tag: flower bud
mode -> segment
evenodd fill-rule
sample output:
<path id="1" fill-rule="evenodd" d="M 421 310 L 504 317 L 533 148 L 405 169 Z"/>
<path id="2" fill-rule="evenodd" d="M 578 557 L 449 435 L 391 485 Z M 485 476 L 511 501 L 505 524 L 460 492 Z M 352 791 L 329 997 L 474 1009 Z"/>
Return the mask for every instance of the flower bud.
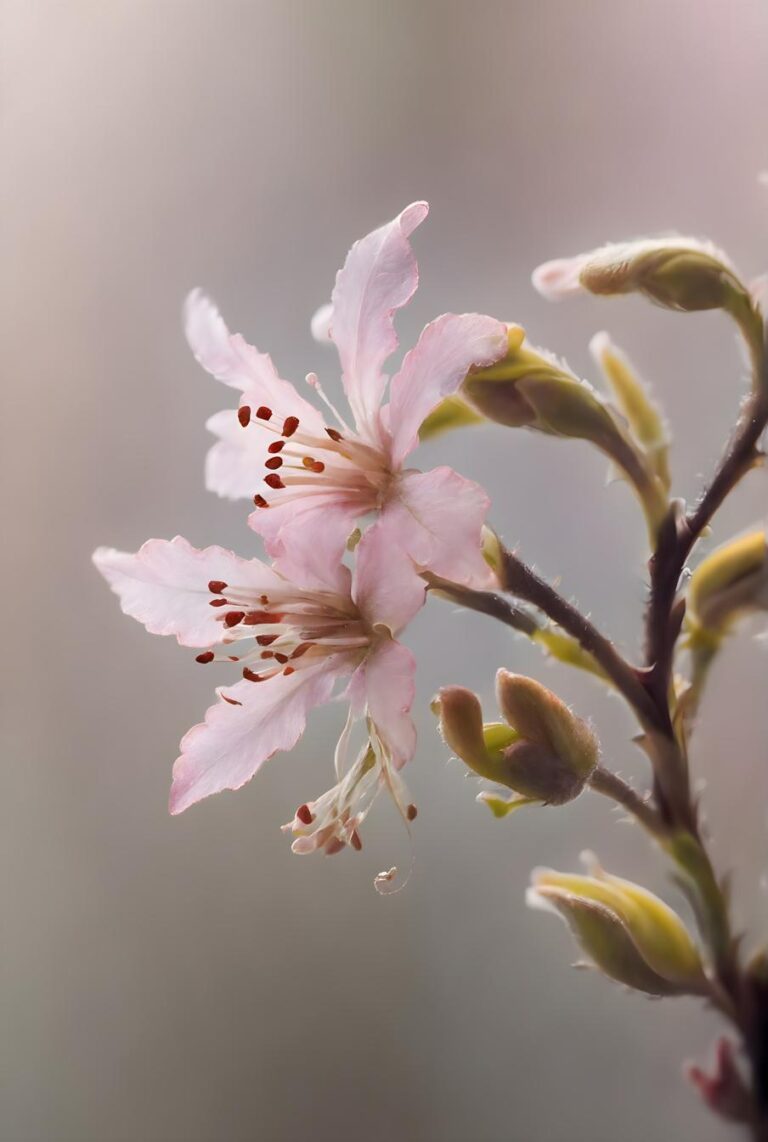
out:
<path id="1" fill-rule="evenodd" d="M 656 896 L 631 882 L 609 875 L 595 865 L 590 870 L 592 875 L 563 874 L 548 870 L 535 870 L 527 897 L 528 905 L 556 910 L 565 918 L 583 949 L 604 973 L 626 985 L 652 994 L 699 993 L 706 988 L 701 960 L 691 937 L 678 915 Z"/>
<path id="2" fill-rule="evenodd" d="M 481 797 L 496 816 L 504 816 L 523 801 L 557 805 L 568 802 L 580 794 L 597 763 L 598 743 L 590 729 L 547 689 L 528 679 L 500 670 L 497 676 L 499 704 L 509 723 L 483 723 L 480 701 L 472 692 L 460 687 L 448 687 L 441 690 L 432 708 L 440 716 L 440 731 L 447 745 L 478 775 L 510 789 L 519 796 L 506 802 L 495 795 Z"/>
<path id="3" fill-rule="evenodd" d="M 611 388 L 619 408 L 626 418 L 631 431 L 648 456 L 655 474 L 668 492 L 671 483 L 668 462 L 668 435 L 660 409 L 652 400 L 645 385 L 638 376 L 627 358 L 613 343 L 606 332 L 595 334 L 590 343 L 590 350 Z"/>
<path id="4" fill-rule="evenodd" d="M 422 423 L 419 430 L 419 437 L 422 442 L 454 429 L 471 425 L 482 423 L 484 418 L 476 411 L 458 393 L 443 399 L 426 418 Z"/>
<path id="5" fill-rule="evenodd" d="M 709 638 L 717 644 L 738 618 L 750 612 L 768 609 L 768 548 L 765 530 L 760 529 L 741 536 L 722 545 L 705 558 L 691 576 L 687 599 L 687 619 L 693 641 Z"/>
<path id="6" fill-rule="evenodd" d="M 748 299 L 748 292 L 724 254 L 711 243 L 683 237 L 677 238 L 646 239 L 607 245 L 587 253 L 542 264 L 533 273 L 533 285 L 544 297 L 557 299 L 582 291 L 607 296 L 640 291 L 659 305 L 685 312 L 722 308 L 729 310 Z"/>

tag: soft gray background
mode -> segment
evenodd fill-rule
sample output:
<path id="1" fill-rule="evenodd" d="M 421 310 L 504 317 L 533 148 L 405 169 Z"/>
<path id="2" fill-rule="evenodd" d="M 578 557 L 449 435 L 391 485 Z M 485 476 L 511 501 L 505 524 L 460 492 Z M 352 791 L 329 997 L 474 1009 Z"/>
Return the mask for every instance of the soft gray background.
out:
<path id="1" fill-rule="evenodd" d="M 532 337 L 588 372 L 588 336 L 607 325 L 657 385 L 679 440 L 675 469 L 683 495 L 697 491 L 739 400 L 739 359 L 730 330 L 719 316 L 676 318 L 633 301 L 547 306 L 528 286 L 536 262 L 614 238 L 675 228 L 716 238 L 751 275 L 768 266 L 768 193 L 755 176 L 768 162 L 768 8 L 763 0 L 523 0 L 480 3 L 349 0 L 69 0 L 4 0 L 2 12 L 2 249 L 4 643 L 2 1136 L 3 1140 L 191 1140 L 475 1142 L 713 1142 L 731 1135 L 702 1111 L 679 1077 L 682 1058 L 705 1055 L 718 1023 L 687 1001 L 650 1004 L 568 966 L 575 953 L 564 928 L 522 906 L 532 865 L 572 866 L 589 845 L 612 867 L 670 893 L 660 861 L 594 796 L 566 809 L 495 822 L 473 801 L 477 790 L 437 744 L 426 700 L 442 682 L 473 684 L 491 707 L 493 670 L 501 664 L 544 678 L 599 726 L 607 759 L 639 781 L 644 771 L 624 711 L 585 679 L 547 665 L 500 627 L 433 602 L 408 637 L 419 658 L 420 751 L 409 777 L 418 806 L 415 873 L 406 891 L 383 901 L 370 886 L 378 869 L 410 859 L 404 831 L 385 807 L 369 824 L 365 851 L 331 860 L 294 858 L 277 826 L 326 783 L 340 711 L 320 712 L 296 755 L 275 760 L 239 795 L 224 794 L 174 820 L 165 813 L 170 770 L 180 733 L 203 713 L 213 680 L 185 652 L 125 619 L 88 560 L 98 542 L 133 549 L 150 534 L 257 550 L 240 505 L 223 504 L 202 490 L 203 419 L 231 399 L 195 366 L 179 332 L 179 303 L 190 286 L 206 285 L 231 321 L 297 379 L 312 367 L 334 386 L 333 358 L 311 342 L 307 327 L 351 241 L 420 196 L 432 201 L 432 216 L 416 237 L 422 288 L 400 324 L 405 346 L 425 320 L 447 309 L 480 309 L 526 324 Z M 498 528 L 632 651 L 644 587 L 644 530 L 624 485 L 605 486 L 605 464 L 585 448 L 489 429 L 425 446 L 420 464 L 451 462 L 492 489 Z M 707 783 L 716 848 L 721 861 L 738 867 L 739 910 L 754 932 L 766 929 L 766 651 L 742 637 L 723 656 L 696 744 L 695 769 Z M 754 475 L 723 515 L 719 538 L 766 513 L 766 476 Z"/>

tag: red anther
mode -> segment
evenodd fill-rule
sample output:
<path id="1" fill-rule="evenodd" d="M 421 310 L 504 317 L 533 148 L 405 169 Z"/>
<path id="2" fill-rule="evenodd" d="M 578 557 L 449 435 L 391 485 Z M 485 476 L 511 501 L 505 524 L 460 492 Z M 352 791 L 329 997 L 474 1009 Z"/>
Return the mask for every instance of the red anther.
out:
<path id="1" fill-rule="evenodd" d="M 262 594 L 260 597 L 260 601 L 263 606 L 267 606 L 269 602 L 269 598 L 267 594 Z"/>
<path id="2" fill-rule="evenodd" d="M 273 456 L 265 461 L 265 468 L 272 470 L 277 470 L 282 466 L 283 462 L 282 458 L 278 456 Z"/>
<path id="3" fill-rule="evenodd" d="M 272 416 L 272 411 L 269 407 L 265 406 L 260 406 L 256 412 L 256 417 L 263 420 L 269 421 Z"/>
<path id="4" fill-rule="evenodd" d="M 224 623 L 226 627 L 230 628 L 239 624 L 245 616 L 244 611 L 233 611 L 226 614 L 224 618 Z"/>
<path id="5" fill-rule="evenodd" d="M 416 817 L 418 812 L 417 808 L 415 804 L 408 804 L 406 811 L 406 816 L 409 821 L 413 821 Z"/>
<path id="6" fill-rule="evenodd" d="M 290 416 L 285 419 L 283 427 L 282 434 L 285 437 L 289 437 L 293 435 L 299 427 L 299 418 L 295 416 Z"/>
<path id="7" fill-rule="evenodd" d="M 335 442 L 341 442 L 343 438 L 340 432 L 332 428 L 326 427 L 325 430 L 326 434 Z"/>
<path id="8" fill-rule="evenodd" d="M 263 660 L 267 660 L 271 659 L 275 657 L 274 652 L 267 650 L 261 651 L 260 658 Z"/>
<path id="9" fill-rule="evenodd" d="M 219 607 L 229 605 L 228 601 L 224 598 L 217 598 L 209 601 L 209 605 L 213 607 Z"/>
<path id="10" fill-rule="evenodd" d="M 291 659 L 296 659 L 304 655 L 314 644 L 311 642 L 306 642 L 298 645 L 291 655 Z"/>
<path id="11" fill-rule="evenodd" d="M 253 498 L 253 502 L 256 508 L 267 508 L 269 505 L 267 500 L 263 496 L 256 494 Z"/>
<path id="12" fill-rule="evenodd" d="M 240 661 L 240 657 L 238 656 L 230 655 L 229 657 L 228 655 L 228 660 L 232 662 L 236 662 Z"/>
<path id="13" fill-rule="evenodd" d="M 283 616 L 279 614 L 263 611 L 254 610 L 247 613 L 243 621 L 245 625 L 273 624 L 281 622 Z"/>
<path id="14" fill-rule="evenodd" d="M 311 470 L 317 474 L 322 473 L 325 469 L 325 464 L 321 461 L 315 460 L 312 465 Z"/>
<path id="15" fill-rule="evenodd" d="M 242 706 L 242 702 L 238 700 L 232 698 L 222 693 L 221 696 L 223 700 L 230 704 L 237 706 Z"/>
<path id="16" fill-rule="evenodd" d="M 251 420 L 251 410 L 250 406 L 244 405 L 239 407 L 237 415 L 240 425 L 244 428 L 248 426 Z"/>
<path id="17" fill-rule="evenodd" d="M 284 665 L 289 661 L 289 656 L 281 652 L 274 652 L 274 657 L 279 664 Z M 271 652 L 263 652 L 266 653 L 273 653 Z"/>
<path id="18" fill-rule="evenodd" d="M 278 634 L 268 634 L 266 635 L 260 635 L 256 636 L 256 640 L 257 644 L 263 647 L 269 646 L 278 638 Z"/>
<path id="19" fill-rule="evenodd" d="M 213 651 L 206 651 L 196 656 L 196 662 L 203 664 L 207 664 L 213 661 L 215 656 Z"/>
<path id="20" fill-rule="evenodd" d="M 294 668 L 289 665 L 286 665 L 282 673 L 286 676 L 293 674 L 295 672 Z"/>
<path id="21" fill-rule="evenodd" d="M 309 456 L 302 457 L 302 463 L 304 467 L 311 470 L 316 462 L 313 458 Z"/>
<path id="22" fill-rule="evenodd" d="M 262 676 L 258 674 L 253 671 L 248 667 L 243 667 L 243 678 L 249 681 L 254 682 L 258 682 L 262 680 Z"/>
<path id="23" fill-rule="evenodd" d="M 225 582 L 218 580 L 210 580 L 208 584 L 208 588 L 211 593 L 218 595 L 223 594 L 227 587 Z"/>
<path id="24" fill-rule="evenodd" d="M 285 488 L 285 485 L 279 475 L 275 473 L 271 473 L 265 477 L 265 483 L 272 488 L 277 490 Z"/>
<path id="25" fill-rule="evenodd" d="M 285 440 L 280 439 L 271 443 L 268 447 L 268 453 L 275 454 L 281 452 L 285 445 Z"/>
<path id="26" fill-rule="evenodd" d="M 334 855 L 342 851 L 346 846 L 345 842 L 337 837 L 332 837 L 324 847 L 325 855 Z"/>
<path id="27" fill-rule="evenodd" d="M 296 811 L 296 817 L 302 824 L 307 825 L 311 824 L 314 820 L 314 816 L 310 810 L 307 804 L 302 804 Z"/>
<path id="28" fill-rule="evenodd" d="M 351 834 L 350 841 L 351 845 L 356 851 L 360 851 L 362 848 L 362 842 L 360 836 L 356 830 Z"/>

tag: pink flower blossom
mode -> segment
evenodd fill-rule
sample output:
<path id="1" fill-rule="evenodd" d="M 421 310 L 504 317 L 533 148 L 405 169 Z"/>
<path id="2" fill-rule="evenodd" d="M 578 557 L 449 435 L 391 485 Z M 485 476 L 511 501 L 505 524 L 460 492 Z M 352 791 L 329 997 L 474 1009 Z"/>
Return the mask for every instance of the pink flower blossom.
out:
<path id="1" fill-rule="evenodd" d="M 417 444 L 421 422 L 444 397 L 456 391 L 471 366 L 488 366 L 504 355 L 507 345 L 506 327 L 494 319 L 476 314 L 444 315 L 427 325 L 390 382 L 382 366 L 398 345 L 393 322 L 394 312 L 409 301 L 417 287 L 418 269 L 408 237 L 428 213 L 426 203 L 414 203 L 393 220 L 354 244 L 337 278 L 331 302 L 316 315 L 312 329 L 319 337 L 330 337 L 339 351 L 344 388 L 351 411 L 351 427 L 329 404 L 335 423 L 328 426 L 323 415 L 278 374 L 269 358 L 229 331 L 214 305 L 197 290 L 188 297 L 185 310 L 186 335 L 197 360 L 211 375 L 241 391 L 239 411 L 220 411 L 207 424 L 218 439 L 207 458 L 207 487 L 228 498 L 253 497 L 257 509 L 249 519 L 273 557 L 282 553 L 288 529 L 310 529 L 316 536 L 332 533 L 339 553 L 359 518 L 377 512 L 376 524 L 417 566 L 463 584 L 481 586 L 490 580 L 480 549 L 480 532 L 490 503 L 483 489 L 444 466 L 425 473 L 405 468 L 404 463 Z M 307 381 L 323 396 L 313 373 Z"/>
<path id="2" fill-rule="evenodd" d="M 170 541 L 151 539 L 134 555 L 101 547 L 94 555 L 95 564 L 119 598 L 123 611 L 143 623 L 152 634 L 174 635 L 182 646 L 201 648 L 197 662 L 237 662 L 243 680 L 217 690 L 219 699 L 206 713 L 205 722 L 192 728 L 181 741 L 181 754 L 174 766 L 169 808 L 174 815 L 215 792 L 242 787 L 275 752 L 292 749 L 304 731 L 310 709 L 331 699 L 340 680 L 349 679 L 345 694 L 351 711 L 336 754 L 338 783 L 329 793 L 296 811 L 294 851 L 337 851 L 348 844 L 359 847 L 359 827 L 377 791 L 388 787 L 407 821 L 413 816 L 399 772 L 415 750 L 415 731 L 410 715 L 414 689 L 414 659 L 394 637 L 424 603 L 424 587 L 402 560 L 390 563 L 379 538 L 359 551 L 354 572 L 330 556 L 331 538 L 305 533 L 271 567 L 257 559 L 245 560 L 217 546 L 198 551 L 180 536 Z M 365 725 L 365 740 L 355 760 L 348 762 L 353 724 Z"/>

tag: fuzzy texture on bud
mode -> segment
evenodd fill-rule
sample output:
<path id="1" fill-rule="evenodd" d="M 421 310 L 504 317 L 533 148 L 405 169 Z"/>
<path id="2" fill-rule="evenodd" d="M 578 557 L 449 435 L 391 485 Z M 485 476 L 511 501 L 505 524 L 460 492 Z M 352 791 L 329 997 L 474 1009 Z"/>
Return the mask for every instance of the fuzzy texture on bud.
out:
<path id="1" fill-rule="evenodd" d="M 655 995 L 704 992 L 705 979 L 699 954 L 690 935 L 678 915 L 656 896 L 636 884 L 608 874 L 590 857 L 590 875 L 565 874 L 543 869 L 535 870 L 527 897 L 529 905 L 556 911 L 566 919 L 583 949 L 604 973 L 628 986 Z"/>
<path id="2" fill-rule="evenodd" d="M 693 641 L 710 639 L 719 643 L 739 618 L 751 612 L 768 609 L 768 551 L 766 531 L 759 529 L 733 539 L 722 545 L 706 557 L 691 576 L 687 599 L 687 620 Z"/>

